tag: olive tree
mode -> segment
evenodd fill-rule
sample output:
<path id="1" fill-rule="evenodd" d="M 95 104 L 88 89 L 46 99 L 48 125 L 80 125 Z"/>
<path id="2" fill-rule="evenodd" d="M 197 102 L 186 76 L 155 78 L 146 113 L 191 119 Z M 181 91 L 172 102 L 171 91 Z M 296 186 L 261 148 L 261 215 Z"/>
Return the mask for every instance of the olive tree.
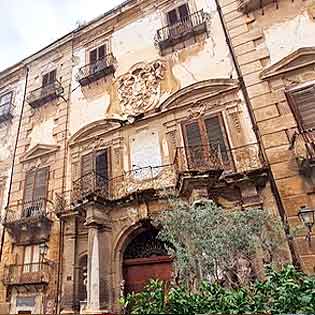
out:
<path id="1" fill-rule="evenodd" d="M 201 281 L 206 279 L 216 281 L 224 282 L 225 285 L 232 286 L 244 285 L 255 276 L 255 269 L 252 264 L 258 253 L 272 260 L 274 251 L 283 243 L 283 235 L 280 222 L 268 211 L 260 208 L 226 210 L 219 206 L 213 200 L 203 200 L 195 201 L 192 205 L 179 199 L 172 199 L 170 203 L 170 208 L 162 213 L 153 222 L 160 227 L 159 238 L 164 241 L 168 248 L 170 254 L 175 256 L 175 278 L 177 282 L 185 281 L 191 288 L 196 288 L 200 285 Z"/>

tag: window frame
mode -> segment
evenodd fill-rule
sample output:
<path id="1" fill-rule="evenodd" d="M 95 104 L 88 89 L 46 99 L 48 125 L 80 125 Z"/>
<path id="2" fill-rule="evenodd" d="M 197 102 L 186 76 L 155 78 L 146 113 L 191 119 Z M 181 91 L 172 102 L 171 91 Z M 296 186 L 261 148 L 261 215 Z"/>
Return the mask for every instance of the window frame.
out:
<path id="1" fill-rule="evenodd" d="M 228 158 L 226 162 L 229 162 L 230 167 L 234 169 L 235 167 L 235 163 L 227 130 L 225 122 L 224 123 L 223 112 L 213 113 L 204 115 L 197 118 L 190 119 L 186 120 L 181 123 L 181 128 L 183 137 L 184 149 L 187 158 L 187 148 L 189 147 L 187 139 L 186 126 L 187 125 L 193 122 L 197 122 L 199 127 L 201 139 L 201 145 L 206 148 L 205 152 L 207 153 L 209 149 L 210 142 L 209 141 L 207 129 L 205 121 L 209 119 L 217 117 L 219 122 L 220 128 L 222 132 L 224 144 L 226 149 Z"/>
<path id="2" fill-rule="evenodd" d="M 191 15 L 191 11 L 189 5 L 187 1 L 185 1 L 181 3 L 168 10 L 165 12 L 167 24 L 168 26 L 172 26 L 175 25 L 181 21 L 183 21 L 182 20 L 179 8 L 184 5 L 186 6 L 188 15 L 187 16 Z M 176 12 L 177 19 L 176 23 L 172 24 L 170 23 L 169 16 L 170 12 L 171 12 L 174 11 Z"/>
<path id="3" fill-rule="evenodd" d="M 101 43 L 103 44 L 99 44 L 99 45 L 89 49 L 87 54 L 88 64 L 93 65 L 94 65 L 100 60 L 101 60 L 106 59 L 108 48 L 108 43 L 106 42 Z M 99 57 L 99 49 L 102 47 L 104 47 L 104 57 L 101 59 Z M 91 53 L 94 51 L 96 51 L 96 58 L 95 62 L 92 63 L 91 60 Z"/>
<path id="4" fill-rule="evenodd" d="M 293 96 L 293 92 L 298 92 L 304 90 L 313 86 L 315 89 L 315 82 L 313 81 L 307 84 L 303 84 L 288 88 L 285 89 L 284 93 L 287 100 L 287 102 L 296 121 L 298 128 L 299 132 L 303 132 L 308 130 L 311 128 L 305 128 L 303 125 L 303 119 L 301 113 L 299 109 L 299 106 L 295 100 Z M 314 96 L 315 98 L 315 93 Z"/>
<path id="5" fill-rule="evenodd" d="M 47 171 L 45 192 L 43 199 L 47 199 L 48 194 L 49 178 L 49 170 L 50 170 L 49 166 L 45 166 L 47 167 L 42 167 L 37 169 L 28 171 L 26 174 L 24 182 L 23 200 L 23 204 L 24 206 L 26 202 L 33 202 L 37 200 L 37 199 L 34 198 L 36 183 L 37 175 L 39 172 L 40 171 L 45 170 Z M 34 179 L 32 185 L 32 198 L 31 200 L 27 200 L 25 199 L 26 195 L 26 190 L 27 184 L 26 186 L 26 181 L 29 176 L 34 176 Z"/>
<path id="6" fill-rule="evenodd" d="M 1 94 L 0 95 L 0 116 L 2 116 L 1 112 L 1 108 L 4 107 L 5 109 L 5 105 L 9 104 L 7 112 L 9 112 L 11 110 L 13 101 L 13 93 L 14 95 L 13 91 L 7 91 L 9 92 L 5 92 Z M 10 101 L 5 103 L 1 104 L 1 99 L 5 97 L 6 95 L 10 95 Z"/>
<path id="7" fill-rule="evenodd" d="M 22 272 L 25 273 L 37 272 L 40 271 L 40 264 L 42 263 L 40 253 L 40 244 L 36 243 L 38 244 L 32 244 L 24 245 L 23 248 L 23 254 L 22 265 L 23 267 Z M 30 254 L 30 261 L 29 263 L 25 263 L 26 253 L 27 248 L 29 248 L 31 249 Z M 35 247 L 37 247 L 38 255 L 38 261 L 35 262 L 35 254 L 34 256 L 35 251 Z M 33 264 L 37 264 L 37 267 L 33 266 Z M 29 265 L 29 267 L 25 268 L 26 265 Z"/>
<path id="8" fill-rule="evenodd" d="M 51 85 L 55 82 L 57 81 L 57 68 L 56 68 L 52 70 L 43 74 L 42 77 L 42 87 L 44 88 Z M 44 84 L 45 80 L 44 79 L 46 75 L 47 77 L 47 82 L 48 83 Z M 53 78 L 54 78 L 51 82 L 51 74 L 54 73 Z"/>

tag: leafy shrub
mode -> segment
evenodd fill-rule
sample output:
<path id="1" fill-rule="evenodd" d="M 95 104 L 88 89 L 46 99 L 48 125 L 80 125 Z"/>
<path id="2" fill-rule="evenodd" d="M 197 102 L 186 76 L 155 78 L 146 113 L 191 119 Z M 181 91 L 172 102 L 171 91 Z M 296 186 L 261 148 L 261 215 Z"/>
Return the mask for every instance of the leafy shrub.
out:
<path id="1" fill-rule="evenodd" d="M 122 302 L 131 314 L 198 314 L 286 314 L 291 313 L 310 314 L 314 314 L 315 310 L 315 277 L 308 276 L 298 271 L 293 266 L 289 265 L 284 267 L 281 271 L 276 271 L 269 267 L 266 271 L 266 278 L 264 281 L 258 280 L 250 286 L 235 288 L 226 288 L 216 282 L 215 283 L 203 282 L 197 292 L 193 292 L 185 286 L 172 286 L 166 290 L 165 283 L 158 280 L 152 280 L 145 288 L 143 292 L 128 295 Z"/>

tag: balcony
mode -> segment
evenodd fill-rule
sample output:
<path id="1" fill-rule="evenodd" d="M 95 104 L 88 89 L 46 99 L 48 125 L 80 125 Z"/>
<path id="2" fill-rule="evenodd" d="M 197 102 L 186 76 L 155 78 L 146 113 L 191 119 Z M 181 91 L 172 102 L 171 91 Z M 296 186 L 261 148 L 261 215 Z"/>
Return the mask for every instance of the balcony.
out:
<path id="1" fill-rule="evenodd" d="M 39 285 L 43 285 L 48 284 L 49 280 L 51 277 L 53 271 L 53 267 L 47 262 L 42 262 L 38 263 L 35 263 L 19 265 L 13 265 L 5 266 L 4 270 L 3 279 L 3 283 L 7 286 L 16 286 Z"/>
<path id="2" fill-rule="evenodd" d="M 315 129 L 311 129 L 301 132 L 295 132 L 291 140 L 290 150 L 293 150 L 295 156 L 299 167 L 300 173 L 305 176 L 309 177 L 313 174 L 312 170 L 315 169 Z"/>
<path id="3" fill-rule="evenodd" d="M 46 199 L 41 198 L 37 200 L 26 202 L 20 202 L 15 206 L 10 207 L 8 211 L 4 220 L 3 225 L 6 227 L 13 238 L 15 243 L 20 244 L 29 244 L 33 242 L 47 241 L 49 238 L 52 222 L 51 218 L 53 210 L 53 203 Z"/>
<path id="4" fill-rule="evenodd" d="M 76 206 L 88 201 L 97 199 L 109 202 L 129 197 L 136 193 L 151 192 L 153 193 L 161 189 L 166 189 L 175 186 L 176 178 L 175 170 L 173 165 L 164 165 L 162 166 L 138 168 L 125 173 L 121 176 L 108 179 L 98 175 L 94 171 L 84 176 L 73 182 L 73 185 L 71 195 L 71 201 L 72 205 Z"/>
<path id="5" fill-rule="evenodd" d="M 14 108 L 12 103 L 10 101 L 9 103 L 3 104 L 0 107 L 0 124 L 6 121 L 8 121 L 12 119 L 13 118 L 13 114 L 12 112 L 13 108 Z"/>
<path id="6" fill-rule="evenodd" d="M 276 5 L 275 6 L 278 10 L 278 0 L 239 0 L 239 10 L 244 13 L 247 14 L 258 9 L 262 9 L 263 11 L 263 7 L 267 5 L 272 3 Z"/>
<path id="7" fill-rule="evenodd" d="M 43 86 L 30 92 L 27 98 L 27 101 L 31 107 L 36 108 L 37 108 L 43 105 L 56 99 L 62 95 L 64 91 L 64 90 L 60 82 L 56 80 L 52 83 L 45 86 Z"/>
<path id="8" fill-rule="evenodd" d="M 206 19 L 206 14 L 201 10 L 187 16 L 185 19 L 183 19 L 177 23 L 172 25 L 168 25 L 158 30 L 155 38 L 161 51 L 162 50 L 175 45 L 178 43 L 186 40 L 197 35 L 207 32 Z"/>
<path id="9" fill-rule="evenodd" d="M 85 86 L 106 76 L 110 74 L 114 73 L 115 69 L 114 68 L 114 58 L 112 54 L 107 54 L 103 59 L 99 60 L 95 63 L 88 64 L 80 68 L 78 73 L 77 76 L 77 80 L 80 84 L 81 86 Z"/>

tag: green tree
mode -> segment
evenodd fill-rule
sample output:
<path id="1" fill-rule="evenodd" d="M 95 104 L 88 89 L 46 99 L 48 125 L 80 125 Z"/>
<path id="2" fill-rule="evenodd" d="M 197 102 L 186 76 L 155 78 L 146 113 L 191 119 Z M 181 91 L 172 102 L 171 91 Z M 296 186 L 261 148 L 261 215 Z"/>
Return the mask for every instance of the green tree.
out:
<path id="1" fill-rule="evenodd" d="M 178 283 L 185 281 L 189 287 L 197 289 L 204 279 L 223 282 L 228 286 L 233 287 L 248 283 L 256 275 L 252 263 L 258 252 L 263 253 L 270 263 L 273 259 L 273 254 L 283 241 L 283 234 L 280 222 L 266 210 L 257 208 L 241 210 L 225 210 L 210 200 L 198 200 L 191 205 L 181 200 L 174 199 L 170 201 L 171 206 L 169 210 L 163 211 L 153 222 L 160 227 L 159 238 L 167 244 L 171 244 L 168 249 L 175 257 L 175 277 Z"/>

